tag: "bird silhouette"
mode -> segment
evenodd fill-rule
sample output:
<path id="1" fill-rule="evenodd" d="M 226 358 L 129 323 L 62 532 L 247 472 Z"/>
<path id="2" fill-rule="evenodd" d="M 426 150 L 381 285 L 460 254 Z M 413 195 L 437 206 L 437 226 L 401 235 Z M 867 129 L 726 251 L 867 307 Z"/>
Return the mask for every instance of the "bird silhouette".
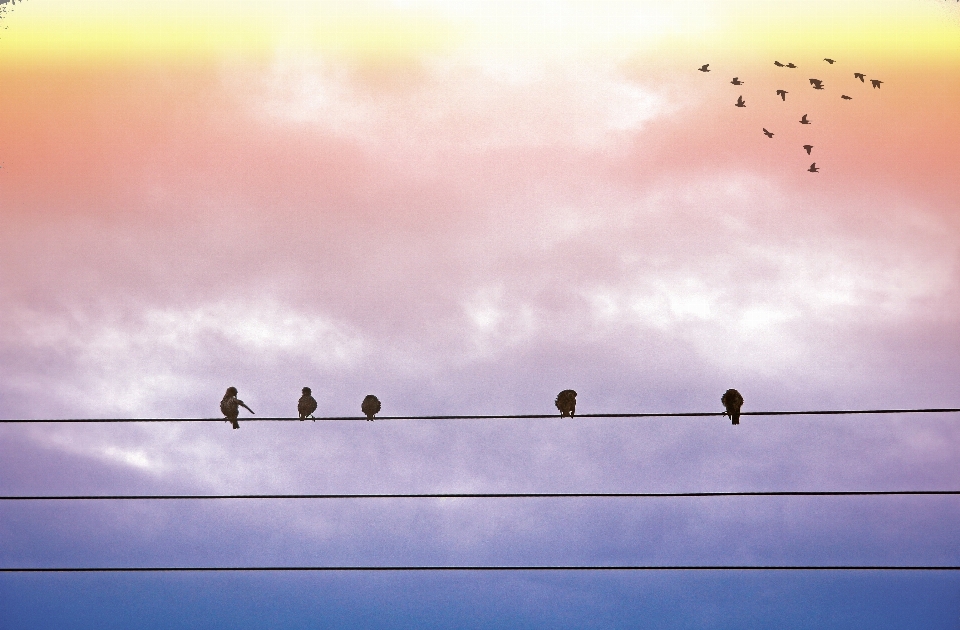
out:
<path id="1" fill-rule="evenodd" d="M 783 66 L 785 65 L 778 61 L 774 61 L 774 64 L 779 67 L 785 67 Z"/>
<path id="2" fill-rule="evenodd" d="M 815 173 L 819 171 L 819 167 L 816 167 L 816 163 L 814 161 L 807 170 L 810 172 Z"/>
<path id="3" fill-rule="evenodd" d="M 787 66 L 785 67 L 790 68 L 796 68 L 797 66 L 791 62 L 785 65 Z"/>
<path id="4" fill-rule="evenodd" d="M 841 99 L 846 100 L 852 100 L 852 97 L 851 97 L 847 95 L 841 95 Z"/>
<path id="5" fill-rule="evenodd" d="M 555 405 L 560 412 L 562 417 L 573 417 L 575 412 L 577 391 L 567 389 L 560 392 L 557 396 L 555 401 Z"/>
<path id="6" fill-rule="evenodd" d="M 738 77 L 734 77 L 731 82 L 731 84 L 736 85 L 738 86 L 743 84 L 743 82 L 739 80 L 739 78 Z"/>
<path id="7" fill-rule="evenodd" d="M 742 97 L 742 95 L 738 97 L 738 101 L 735 104 L 736 107 L 745 107 L 745 102 Z"/>
<path id="8" fill-rule="evenodd" d="M 854 73 L 855 78 L 857 78 L 863 83 L 865 79 L 865 74 L 856 72 L 858 73 Z"/>
<path id="9" fill-rule="evenodd" d="M 368 421 L 373 421 L 375 416 L 381 409 L 381 404 L 378 398 L 374 395 L 367 395 L 363 400 L 361 406 L 361 410 L 366 416 Z"/>
<path id="10" fill-rule="evenodd" d="M 710 71 L 708 67 L 711 64 L 703 64 L 698 70 L 702 72 L 710 72 Z"/>
<path id="11" fill-rule="evenodd" d="M 823 84 L 821 80 L 812 78 L 808 80 L 813 87 L 813 88 L 819 90 L 823 89 Z"/>
<path id="12" fill-rule="evenodd" d="M 808 155 L 810 155 L 813 147 L 813 145 L 803 145 L 803 147 L 806 151 Z"/>
<path id="13" fill-rule="evenodd" d="M 771 132 L 769 132 L 766 128 L 762 128 L 763 132 L 768 138 L 771 138 L 775 135 Z"/>
<path id="14" fill-rule="evenodd" d="M 825 61 L 832 65 L 833 64 L 835 63 L 835 60 L 828 58 L 824 58 L 824 62 Z"/>
<path id="15" fill-rule="evenodd" d="M 317 401 L 311 396 L 311 388 L 305 386 L 302 390 L 302 395 L 298 402 L 298 409 L 300 420 L 304 420 L 307 416 L 311 416 L 317 410 Z"/>
<path id="16" fill-rule="evenodd" d="M 883 83 L 881 80 L 873 79 L 871 79 L 871 83 L 873 88 L 879 89 L 880 88 L 880 84 Z"/>
<path id="17" fill-rule="evenodd" d="M 788 92 L 784 90 L 776 90 L 776 94 L 781 97 L 784 102 L 785 102 L 785 97 Z"/>
<path id="18" fill-rule="evenodd" d="M 740 411 L 744 401 L 742 395 L 735 389 L 729 389 L 721 396 L 721 402 L 725 408 L 724 415 L 730 417 L 733 425 L 739 425 Z"/>
<path id="19" fill-rule="evenodd" d="M 252 413 L 254 413 L 242 400 L 237 399 L 238 390 L 232 386 L 227 388 L 224 396 L 220 403 L 220 408 L 225 417 L 232 425 L 234 429 L 239 429 L 238 417 L 239 413 L 239 407 L 243 407 Z"/>
<path id="20" fill-rule="evenodd" d="M 807 118 L 807 114 L 804 114 L 800 120 L 799 122 L 805 125 L 809 124 L 813 124 Z"/>

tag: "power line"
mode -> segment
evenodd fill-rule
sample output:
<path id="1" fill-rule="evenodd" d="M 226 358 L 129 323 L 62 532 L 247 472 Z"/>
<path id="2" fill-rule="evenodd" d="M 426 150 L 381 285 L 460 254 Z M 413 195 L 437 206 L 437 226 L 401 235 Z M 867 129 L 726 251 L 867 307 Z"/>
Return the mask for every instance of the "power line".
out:
<path id="1" fill-rule="evenodd" d="M 0 495 L 0 501 L 32 501 L 55 500 L 60 501 L 83 500 L 201 500 L 224 499 L 421 499 L 470 498 L 678 498 L 687 497 L 700 498 L 723 497 L 791 497 L 814 496 L 953 496 L 960 495 L 960 490 L 898 490 L 894 491 L 753 491 L 681 492 L 609 493 L 600 492 L 568 493 L 413 493 L 391 494 L 232 494 L 210 495 Z"/>
<path id="2" fill-rule="evenodd" d="M 821 410 L 791 411 L 769 411 L 741 412 L 740 416 L 786 416 L 809 415 L 866 415 L 920 413 L 960 413 L 960 408 L 924 408 L 920 409 Z M 0 423 L 149 423 L 172 422 L 225 422 L 225 418 L 83 418 L 81 419 L 0 419 Z M 471 415 L 381 416 L 375 421 L 396 420 L 484 420 L 507 419 L 559 419 L 559 413 L 547 414 Z M 679 412 L 677 413 L 612 413 L 578 414 L 574 418 L 647 418 L 670 417 L 720 417 L 726 415 L 722 412 Z M 290 417 L 261 417 L 252 416 L 240 418 L 240 422 L 295 422 L 301 419 Z M 362 416 L 330 416 L 324 417 L 308 418 L 312 421 L 363 421 L 368 419 Z"/>
<path id="3" fill-rule="evenodd" d="M 416 572 L 447 571 L 480 572 L 532 571 L 959 571 L 960 566 L 930 565 L 899 566 L 895 565 L 639 565 L 553 566 L 549 565 L 535 566 L 522 566 L 247 566 L 225 567 L 12 567 L 0 568 L 0 572 L 9 573 L 91 573 L 168 572 Z"/>

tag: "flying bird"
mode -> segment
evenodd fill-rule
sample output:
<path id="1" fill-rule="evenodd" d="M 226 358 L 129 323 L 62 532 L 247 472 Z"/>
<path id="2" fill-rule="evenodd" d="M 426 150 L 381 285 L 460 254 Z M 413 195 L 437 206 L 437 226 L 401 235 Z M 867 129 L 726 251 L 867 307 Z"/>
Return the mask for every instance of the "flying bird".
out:
<path id="1" fill-rule="evenodd" d="M 745 102 L 742 97 L 742 95 L 738 97 L 738 101 L 735 104 L 736 107 L 745 107 Z"/>
<path id="2" fill-rule="evenodd" d="M 828 58 L 824 58 L 824 62 L 825 61 L 832 65 L 833 64 L 835 63 L 835 60 Z"/>
<path id="3" fill-rule="evenodd" d="M 254 413 L 250 408 L 237 398 L 238 390 L 232 386 L 227 388 L 224 396 L 220 403 L 220 408 L 225 417 L 232 425 L 234 429 L 239 429 L 238 417 L 239 413 L 239 407 L 243 407 L 252 413 Z"/>
<path id="4" fill-rule="evenodd" d="M 785 102 L 785 97 L 788 92 L 784 90 L 776 90 L 776 94 L 781 97 L 784 102 Z"/>
<path id="5" fill-rule="evenodd" d="M 861 73 L 854 73 L 855 78 L 857 78 L 863 83 L 865 79 L 865 74 Z"/>
<path id="6" fill-rule="evenodd" d="M 814 89 L 821 90 L 823 89 L 823 84 L 821 80 L 812 78 L 809 80 Z"/>
<path id="7" fill-rule="evenodd" d="M 815 173 L 819 171 L 819 170 L 814 161 L 807 170 L 810 172 Z"/>
<path id="8" fill-rule="evenodd" d="M 785 65 L 778 61 L 774 61 L 774 64 L 779 67 L 785 67 L 783 66 Z"/>
<path id="9" fill-rule="evenodd" d="M 883 83 L 881 80 L 873 79 L 871 79 L 871 83 L 873 88 L 879 89 L 880 88 L 880 84 Z"/>
<path id="10" fill-rule="evenodd" d="M 763 132 L 768 138 L 771 138 L 775 135 L 771 132 L 769 132 L 766 128 L 762 128 Z"/>
<path id="11" fill-rule="evenodd" d="M 375 416 L 381 409 L 381 404 L 378 398 L 374 395 L 367 395 L 363 400 L 361 406 L 361 410 L 366 416 L 368 421 L 373 421 Z"/>
<path id="12" fill-rule="evenodd" d="M 710 71 L 708 67 L 711 64 L 703 64 L 698 70 L 702 72 L 710 72 Z"/>
<path id="13" fill-rule="evenodd" d="M 785 67 L 790 68 L 796 68 L 797 66 L 791 62 L 785 65 L 787 66 Z"/>
<path id="14" fill-rule="evenodd" d="M 806 151 L 809 156 L 813 147 L 813 145 L 803 145 L 803 147 Z"/>
<path id="15" fill-rule="evenodd" d="M 724 414 L 731 418 L 733 426 L 739 424 L 740 411 L 744 401 L 742 395 L 735 389 L 729 389 L 721 396 L 721 402 L 725 408 Z"/>
<path id="16" fill-rule="evenodd" d="M 302 395 L 298 402 L 298 409 L 300 420 L 304 420 L 307 416 L 311 416 L 317 410 L 317 401 L 311 396 L 311 388 L 305 386 L 302 390 Z"/>
<path id="17" fill-rule="evenodd" d="M 799 122 L 805 125 L 809 124 L 813 124 L 807 118 L 807 114 L 804 114 L 800 120 Z"/>
<path id="18" fill-rule="evenodd" d="M 743 82 L 739 80 L 739 78 L 738 77 L 734 77 L 731 82 L 731 84 L 736 85 L 738 86 L 743 84 Z"/>
<path id="19" fill-rule="evenodd" d="M 555 405 L 560 412 L 562 417 L 573 417 L 575 412 L 577 391 L 567 389 L 560 392 L 557 396 L 555 401 Z"/>

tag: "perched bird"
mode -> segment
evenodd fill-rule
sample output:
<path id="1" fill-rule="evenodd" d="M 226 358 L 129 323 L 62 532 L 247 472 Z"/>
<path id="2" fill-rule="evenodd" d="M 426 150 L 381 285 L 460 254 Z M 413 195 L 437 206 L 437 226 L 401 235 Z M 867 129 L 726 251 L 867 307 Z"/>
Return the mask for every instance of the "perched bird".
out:
<path id="1" fill-rule="evenodd" d="M 808 155 L 810 155 L 813 147 L 813 145 L 803 145 L 803 147 L 806 151 Z"/>
<path id="2" fill-rule="evenodd" d="M 804 114 L 800 120 L 799 122 L 805 125 L 809 124 L 813 124 L 807 118 L 807 114 Z"/>
<path id="3" fill-rule="evenodd" d="M 785 102 L 785 97 L 788 92 L 784 90 L 781 89 L 776 91 L 776 94 L 781 97 L 784 102 Z"/>
<path id="4" fill-rule="evenodd" d="M 857 78 L 863 83 L 865 79 L 865 74 L 856 72 L 857 73 L 854 73 L 855 78 Z"/>
<path id="5" fill-rule="evenodd" d="M 740 411 L 744 401 L 740 393 L 735 389 L 728 389 L 721 398 L 721 402 L 725 408 L 724 414 L 731 418 L 733 426 L 739 424 Z"/>
<path id="6" fill-rule="evenodd" d="M 374 395 L 367 395 L 363 400 L 361 406 L 361 410 L 366 416 L 368 421 L 373 421 L 375 416 L 381 409 L 381 404 L 378 398 Z"/>
<path id="7" fill-rule="evenodd" d="M 841 95 L 841 99 L 846 100 L 852 100 L 852 97 L 851 97 L 847 95 Z"/>
<path id="8" fill-rule="evenodd" d="M 698 70 L 702 72 L 710 72 L 710 71 L 708 67 L 711 64 L 703 64 Z"/>
<path id="9" fill-rule="evenodd" d="M 785 65 L 787 66 L 785 67 L 790 68 L 796 68 L 797 66 L 791 62 Z"/>
<path id="10" fill-rule="evenodd" d="M 871 79 L 871 83 L 873 88 L 879 89 L 880 88 L 880 84 L 883 83 L 881 80 L 873 79 Z"/>
<path id="11" fill-rule="evenodd" d="M 304 420 L 308 416 L 312 416 L 318 407 L 317 402 L 311 395 L 312 392 L 310 387 L 304 387 L 302 390 L 302 395 L 298 402 L 298 409 L 300 420 Z"/>
<path id="12" fill-rule="evenodd" d="M 250 408 L 237 398 L 238 390 L 232 386 L 227 388 L 224 396 L 220 403 L 220 408 L 225 417 L 232 425 L 234 429 L 239 429 L 238 419 L 239 411 L 239 407 L 243 407 L 252 413 L 254 413 Z"/>
<path id="13" fill-rule="evenodd" d="M 560 392 L 557 396 L 555 401 L 555 405 L 561 413 L 561 417 L 573 417 L 575 412 L 577 392 L 568 389 Z"/>
<path id="14" fill-rule="evenodd" d="M 819 170 L 814 161 L 811 165 L 807 170 L 810 172 L 815 173 L 819 171 Z"/>
<path id="15" fill-rule="evenodd" d="M 739 80 L 739 78 L 738 77 L 734 77 L 731 82 L 731 84 L 736 85 L 738 86 L 743 84 L 743 82 Z"/>
<path id="16" fill-rule="evenodd" d="M 745 107 L 745 102 L 742 97 L 742 95 L 738 97 L 738 101 L 735 104 L 736 107 Z"/>
<path id="17" fill-rule="evenodd" d="M 824 58 L 824 62 L 825 61 L 832 65 L 833 64 L 835 63 L 835 60 L 827 58 Z"/>
<path id="18" fill-rule="evenodd" d="M 771 132 L 770 132 L 765 128 L 762 129 L 762 130 L 764 134 L 765 135 L 769 138 L 771 138 L 775 135 Z"/>
<path id="19" fill-rule="evenodd" d="M 812 78 L 809 80 L 814 89 L 821 90 L 823 89 L 823 84 L 821 80 Z"/>
<path id="20" fill-rule="evenodd" d="M 785 67 L 783 66 L 785 65 L 780 62 L 775 60 L 774 63 L 776 66 L 781 67 Z"/>

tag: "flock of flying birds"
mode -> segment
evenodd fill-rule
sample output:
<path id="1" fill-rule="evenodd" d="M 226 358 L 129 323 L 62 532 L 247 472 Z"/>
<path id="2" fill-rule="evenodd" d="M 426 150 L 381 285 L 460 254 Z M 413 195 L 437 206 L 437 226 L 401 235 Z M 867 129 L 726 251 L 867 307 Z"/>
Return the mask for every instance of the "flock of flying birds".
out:
<path id="1" fill-rule="evenodd" d="M 813 90 L 825 90 L 825 85 L 822 79 L 810 78 L 809 83 Z M 786 64 L 774 60 L 774 65 L 780 68 L 791 69 L 798 69 L 797 65 L 791 62 Z M 786 103 L 788 91 L 784 89 L 777 89 L 775 93 L 782 101 Z M 853 72 L 853 77 L 865 85 L 866 81 L 865 73 Z M 741 94 L 733 105 L 740 108 L 746 108 L 746 103 Z M 811 125 L 812 121 L 808 118 L 808 114 L 804 113 L 798 122 L 802 125 Z M 871 78 L 870 83 L 873 89 L 879 89 L 883 81 Z M 808 155 L 812 155 L 813 145 L 805 143 L 802 147 Z M 738 77 L 733 77 L 731 84 L 738 86 L 745 84 Z M 762 127 L 763 134 L 768 138 L 773 138 L 775 134 L 767 129 Z M 820 172 L 814 161 L 807 170 L 812 173 Z M 708 64 L 704 64 L 698 70 L 705 73 L 711 72 Z M 854 98 L 846 94 L 841 94 L 840 99 L 848 102 Z M 836 64 L 836 60 L 829 58 L 824 58 L 825 62 L 830 65 Z"/>
<path id="2" fill-rule="evenodd" d="M 246 409 L 251 413 L 255 413 L 243 401 L 238 399 L 238 390 L 234 387 L 229 387 L 220 403 L 220 408 L 226 420 L 231 423 L 234 429 L 239 429 L 239 407 Z M 739 425 L 740 411 L 744 401 L 740 393 L 735 389 L 728 389 L 721 398 L 721 402 L 725 408 L 724 415 L 730 417 L 733 425 Z M 560 417 L 573 417 L 575 413 L 577 392 L 570 389 L 560 391 L 555 400 L 555 406 L 560 412 Z M 300 421 L 304 421 L 307 417 L 313 418 L 313 413 L 318 409 L 318 403 L 312 396 L 311 388 L 304 387 L 297 406 Z M 361 410 L 368 421 L 373 421 L 375 416 L 381 409 L 381 403 L 375 395 L 366 395 L 361 404 Z"/>

